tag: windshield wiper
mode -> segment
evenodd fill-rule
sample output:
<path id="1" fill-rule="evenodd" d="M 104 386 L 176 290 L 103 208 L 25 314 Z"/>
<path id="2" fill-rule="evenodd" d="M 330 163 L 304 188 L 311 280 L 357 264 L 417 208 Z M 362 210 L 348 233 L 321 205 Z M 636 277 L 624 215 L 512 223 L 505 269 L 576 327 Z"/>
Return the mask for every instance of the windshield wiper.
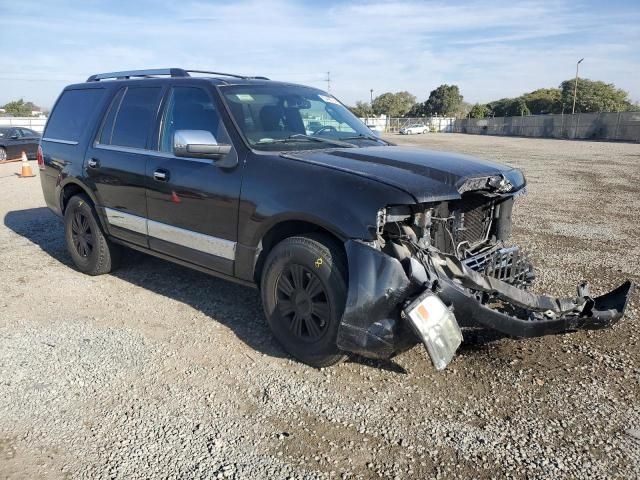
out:
<path id="1" fill-rule="evenodd" d="M 379 142 L 383 142 L 387 143 L 385 141 L 377 137 L 370 135 L 363 134 L 359 134 L 357 135 L 345 137 L 342 137 L 338 140 L 353 140 L 364 139 Z"/>
<path id="2" fill-rule="evenodd" d="M 314 136 L 302 134 L 293 134 L 286 138 L 282 139 L 270 139 L 266 141 L 261 141 L 257 144 L 267 144 L 284 143 L 288 143 L 298 141 L 304 141 L 306 140 L 330 144 L 343 147 L 353 148 L 355 146 L 350 143 L 337 140 L 328 139 Z"/>
<path id="3" fill-rule="evenodd" d="M 342 139 L 335 140 L 311 135 L 299 134 L 294 134 L 287 138 L 290 139 L 306 139 L 318 142 L 328 143 L 336 145 L 341 146 L 352 148 L 354 145 L 350 143 L 341 141 Z"/>

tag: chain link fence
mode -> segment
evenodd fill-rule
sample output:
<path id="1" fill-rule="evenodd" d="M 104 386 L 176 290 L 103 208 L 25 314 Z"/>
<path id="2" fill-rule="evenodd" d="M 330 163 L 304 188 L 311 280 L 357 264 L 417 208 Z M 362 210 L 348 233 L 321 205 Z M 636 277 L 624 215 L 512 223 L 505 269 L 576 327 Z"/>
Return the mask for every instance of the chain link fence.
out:
<path id="1" fill-rule="evenodd" d="M 376 118 L 376 117 L 366 118 L 360 118 L 365 124 L 378 130 L 388 133 L 398 133 L 400 129 L 416 124 L 425 125 L 430 132 L 453 132 L 455 119 L 451 117 L 399 117 Z"/>

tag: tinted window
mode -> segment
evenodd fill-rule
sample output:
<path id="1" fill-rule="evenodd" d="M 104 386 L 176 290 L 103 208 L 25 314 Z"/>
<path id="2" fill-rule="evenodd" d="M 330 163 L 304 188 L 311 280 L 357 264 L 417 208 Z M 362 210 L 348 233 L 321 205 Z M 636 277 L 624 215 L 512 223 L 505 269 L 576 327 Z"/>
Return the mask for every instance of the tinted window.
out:
<path id="1" fill-rule="evenodd" d="M 70 90 L 64 91 L 51 114 L 49 118 L 44 136 L 48 138 L 71 141 L 79 141 L 84 130 L 89 124 L 104 94 L 104 89 L 82 89 L 80 90 Z"/>
<path id="2" fill-rule="evenodd" d="M 229 143 L 217 111 L 208 94 L 203 89 L 192 87 L 175 87 L 170 93 L 164 116 L 160 142 L 160 150 L 164 152 L 173 152 L 173 141 L 174 133 L 178 130 L 205 130 L 211 132 L 219 143 Z"/>
<path id="3" fill-rule="evenodd" d="M 126 87 L 119 90 L 111 102 L 109 109 L 105 118 L 101 129 L 99 138 L 98 143 L 107 145 L 111 144 L 114 122 L 117 113 L 124 93 L 126 89 Z"/>
<path id="4" fill-rule="evenodd" d="M 32 130 L 23 128 L 21 131 L 23 137 L 37 137 L 39 134 L 36 132 Z"/>
<path id="5" fill-rule="evenodd" d="M 120 146 L 136 148 L 145 148 L 149 132 L 154 121 L 158 106 L 161 89 L 158 87 L 128 87 L 125 93 L 116 116 L 110 144 Z"/>

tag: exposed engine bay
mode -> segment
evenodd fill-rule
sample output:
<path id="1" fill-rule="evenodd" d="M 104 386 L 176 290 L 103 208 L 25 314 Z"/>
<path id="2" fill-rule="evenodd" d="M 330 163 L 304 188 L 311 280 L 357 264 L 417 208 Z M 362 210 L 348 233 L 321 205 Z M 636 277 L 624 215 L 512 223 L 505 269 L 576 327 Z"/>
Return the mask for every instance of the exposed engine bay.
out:
<path id="1" fill-rule="evenodd" d="M 438 370 L 447 366 L 462 339 L 459 327 L 483 327 L 497 330 L 507 335 L 526 337 L 565 332 L 583 328 L 603 328 L 611 325 L 621 318 L 634 287 L 629 281 L 606 295 L 593 298 L 586 283 L 578 284 L 576 297 L 559 298 L 534 294 L 529 290 L 535 278 L 534 267 L 519 247 L 507 244 L 511 232 L 513 204 L 517 197 L 525 192 L 524 188 L 514 193 L 504 193 L 511 187 L 497 182 L 492 185 L 490 178 L 481 190 L 464 190 L 459 199 L 432 204 L 390 206 L 379 211 L 377 219 L 377 241 L 368 243 L 355 241 L 345 242 L 349 261 L 349 295 L 337 341 L 341 348 L 374 357 L 388 357 L 422 340 Z M 442 323 L 437 325 L 429 308 L 437 310 Z M 429 322 L 433 323 L 430 333 L 425 333 Z M 423 312 L 424 319 L 419 319 L 418 311 Z"/>

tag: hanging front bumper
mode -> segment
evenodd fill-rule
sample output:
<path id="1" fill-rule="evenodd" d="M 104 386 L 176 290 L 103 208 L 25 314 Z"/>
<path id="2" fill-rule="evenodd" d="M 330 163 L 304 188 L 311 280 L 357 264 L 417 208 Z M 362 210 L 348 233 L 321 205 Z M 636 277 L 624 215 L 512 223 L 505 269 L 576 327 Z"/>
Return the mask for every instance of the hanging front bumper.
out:
<path id="1" fill-rule="evenodd" d="M 398 260 L 362 242 L 348 240 L 345 244 L 349 267 L 349 285 L 347 302 L 337 338 L 339 348 L 373 358 L 387 358 L 423 340 L 415 332 L 404 318 L 403 309 L 427 291 L 435 295 L 451 309 L 461 326 L 483 326 L 515 337 L 530 337 L 561 333 L 581 329 L 593 329 L 609 327 L 622 317 L 635 287 L 629 280 L 607 294 L 592 298 L 586 284 L 579 285 L 576 297 L 559 298 L 534 294 L 525 289 L 533 274 L 532 270 L 515 261 L 513 252 L 509 256 L 517 267 L 494 270 L 490 275 L 473 269 L 453 256 L 435 252 L 428 252 L 429 260 L 427 268 L 415 260 L 404 266 Z"/>

